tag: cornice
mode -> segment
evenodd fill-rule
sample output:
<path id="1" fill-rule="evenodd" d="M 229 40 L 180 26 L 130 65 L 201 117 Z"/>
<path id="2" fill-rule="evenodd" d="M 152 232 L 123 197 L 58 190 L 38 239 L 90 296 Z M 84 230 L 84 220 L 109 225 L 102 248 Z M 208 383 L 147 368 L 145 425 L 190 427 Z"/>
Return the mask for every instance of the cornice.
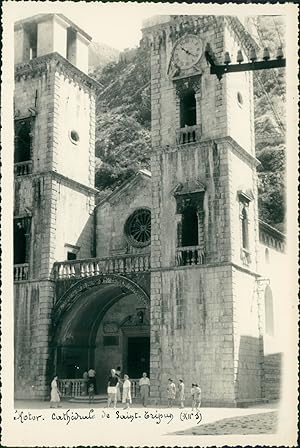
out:
<path id="1" fill-rule="evenodd" d="M 19 176 L 15 177 L 14 181 L 20 183 L 22 182 L 22 179 L 26 178 L 31 178 L 33 179 L 38 178 L 42 176 L 50 176 L 57 181 L 69 186 L 79 191 L 84 191 L 94 195 L 98 193 L 100 191 L 96 189 L 76 181 L 55 171 L 42 171 L 44 172 L 39 172 L 30 174 L 25 176 Z"/>
<path id="2" fill-rule="evenodd" d="M 90 90 L 95 91 L 102 88 L 102 85 L 79 69 L 58 53 L 56 52 L 35 58 L 25 63 L 20 63 L 15 65 L 15 79 L 17 83 L 22 77 L 23 79 L 40 77 L 45 73 L 51 71 L 55 71 L 62 74 L 78 84 Z"/>

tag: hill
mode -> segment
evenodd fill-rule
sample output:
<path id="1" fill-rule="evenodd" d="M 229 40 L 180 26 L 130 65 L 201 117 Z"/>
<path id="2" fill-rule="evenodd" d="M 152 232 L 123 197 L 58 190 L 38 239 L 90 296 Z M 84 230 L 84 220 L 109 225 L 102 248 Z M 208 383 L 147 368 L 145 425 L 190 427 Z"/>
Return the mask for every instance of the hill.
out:
<path id="1" fill-rule="evenodd" d="M 106 66 L 108 64 L 114 61 L 118 60 L 120 52 L 117 50 L 103 43 L 91 42 L 89 49 L 89 71 L 92 72 L 97 68 L 99 70 Z"/>
<path id="2" fill-rule="evenodd" d="M 129 53 L 131 57 L 122 57 L 117 61 L 112 62 L 104 67 L 99 67 L 94 71 L 93 76 L 104 85 L 103 91 L 98 94 L 96 122 L 96 155 L 97 159 L 96 186 L 105 194 L 109 193 L 140 168 L 150 168 L 150 137 L 151 115 L 150 90 L 150 49 L 138 47 Z M 259 215 L 262 220 L 282 230 L 285 218 L 285 105 L 285 69 L 273 69 L 254 72 L 255 123 L 256 141 L 256 155 L 262 164 L 258 167 L 259 184 Z M 278 18 L 260 17 L 253 20 L 253 25 L 257 32 L 259 43 L 262 48 L 268 45 L 274 58 L 278 46 L 283 39 L 283 24 Z"/>

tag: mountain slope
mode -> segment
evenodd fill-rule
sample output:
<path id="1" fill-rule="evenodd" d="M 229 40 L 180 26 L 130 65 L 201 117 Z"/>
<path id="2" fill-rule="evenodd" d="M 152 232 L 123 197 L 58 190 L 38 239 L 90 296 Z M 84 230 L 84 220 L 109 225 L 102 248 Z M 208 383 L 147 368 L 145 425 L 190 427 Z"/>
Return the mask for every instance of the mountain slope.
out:
<path id="1" fill-rule="evenodd" d="M 122 56 L 118 62 L 111 62 L 103 68 L 99 66 L 92 75 L 104 85 L 103 91 L 99 93 L 97 100 L 96 139 L 96 155 L 97 159 L 96 186 L 106 194 L 117 187 L 139 169 L 145 167 L 149 169 L 151 148 L 150 141 L 151 112 L 150 89 L 150 49 L 138 47 L 128 58 Z M 256 134 L 256 155 L 262 164 L 258 167 L 259 214 L 261 219 L 283 231 L 285 215 L 285 69 L 254 71 L 255 130 Z M 269 46 L 273 58 L 276 56 L 276 50 L 283 38 L 283 24 L 278 18 L 258 17 L 255 21 L 261 47 Z"/>

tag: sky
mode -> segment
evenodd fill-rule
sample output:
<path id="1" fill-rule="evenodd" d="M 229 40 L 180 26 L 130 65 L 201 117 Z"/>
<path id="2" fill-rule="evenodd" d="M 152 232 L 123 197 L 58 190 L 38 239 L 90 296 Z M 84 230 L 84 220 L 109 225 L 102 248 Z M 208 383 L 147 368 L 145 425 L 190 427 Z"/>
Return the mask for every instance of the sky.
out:
<path id="1" fill-rule="evenodd" d="M 244 15 L 251 15 L 255 14 L 256 5 L 221 5 L 193 4 L 145 3 L 128 2 L 128 3 L 117 2 L 113 3 L 60 1 L 49 2 L 33 1 L 23 1 L 19 2 L 9 1 L 3 4 L 4 8 L 9 16 L 9 22 L 13 22 L 36 14 L 45 13 L 63 13 L 70 19 L 89 34 L 91 35 L 94 41 L 104 43 L 119 50 L 127 48 L 132 48 L 138 45 L 142 36 L 141 31 L 143 20 L 155 15 L 164 14 L 206 14 L 213 13 L 238 15 L 241 19 Z M 258 7 L 263 8 L 263 4 Z M 278 4 L 278 12 L 280 7 Z"/>

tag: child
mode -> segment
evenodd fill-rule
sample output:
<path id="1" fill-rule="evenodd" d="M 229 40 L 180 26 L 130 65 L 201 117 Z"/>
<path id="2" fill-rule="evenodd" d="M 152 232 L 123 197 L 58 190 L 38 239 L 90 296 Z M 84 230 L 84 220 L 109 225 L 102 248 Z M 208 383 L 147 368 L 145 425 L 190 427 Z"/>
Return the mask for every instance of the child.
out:
<path id="1" fill-rule="evenodd" d="M 94 386 L 91 382 L 89 385 L 88 392 L 89 400 L 89 404 L 94 403 L 95 391 Z"/>
<path id="2" fill-rule="evenodd" d="M 172 407 L 174 403 L 176 395 L 176 387 L 172 379 L 170 377 L 168 380 L 167 394 L 168 400 L 168 407 Z"/>
<path id="3" fill-rule="evenodd" d="M 195 384 L 195 393 L 194 397 L 196 410 L 200 409 L 201 403 L 201 389 L 199 385 L 197 384 Z"/>
<path id="4" fill-rule="evenodd" d="M 184 408 L 184 402 L 185 398 L 184 391 L 184 383 L 182 379 L 179 379 L 179 393 L 180 407 L 183 408 Z"/>
<path id="5" fill-rule="evenodd" d="M 127 410 L 132 402 L 131 395 L 131 382 L 129 381 L 129 377 L 126 373 L 124 376 L 123 388 L 123 392 L 122 403 L 126 404 L 127 405 L 123 408 Z"/>

